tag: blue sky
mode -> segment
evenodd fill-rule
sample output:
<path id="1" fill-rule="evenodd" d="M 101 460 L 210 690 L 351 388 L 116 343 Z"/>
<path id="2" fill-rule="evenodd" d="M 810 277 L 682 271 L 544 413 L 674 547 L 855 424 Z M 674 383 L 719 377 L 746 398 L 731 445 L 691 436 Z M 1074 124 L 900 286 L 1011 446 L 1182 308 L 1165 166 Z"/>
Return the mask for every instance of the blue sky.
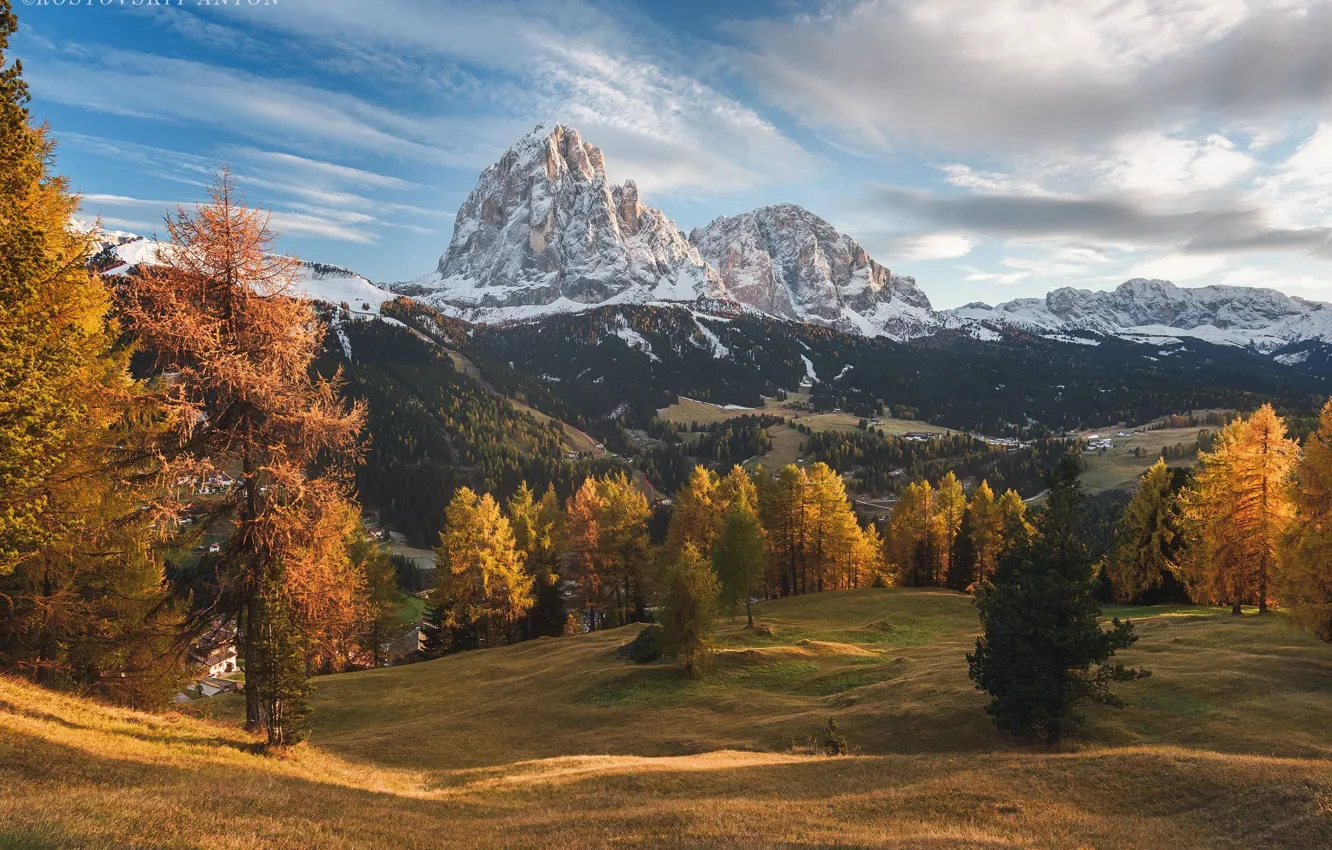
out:
<path id="1" fill-rule="evenodd" d="M 611 179 L 636 179 L 646 202 L 663 209 L 685 230 L 765 203 L 799 202 L 849 233 L 894 272 L 913 275 L 938 307 L 1039 295 L 1059 285 L 1106 288 L 1138 275 L 1189 284 L 1267 285 L 1305 298 L 1332 299 L 1332 3 L 1307 0 L 1138 0 L 1131 2 L 1013 0 L 909 2 L 673 2 L 298 0 L 233 3 L 21 0 L 14 52 L 23 60 L 38 117 L 49 121 L 59 142 L 58 165 L 85 196 L 84 212 L 112 228 L 151 233 L 169 206 L 195 201 L 217 163 L 230 162 L 253 204 L 272 208 L 282 247 L 308 259 L 344 264 L 381 283 L 431 272 L 449 242 L 453 216 L 482 169 L 540 120 L 561 120 L 604 150 Z"/>

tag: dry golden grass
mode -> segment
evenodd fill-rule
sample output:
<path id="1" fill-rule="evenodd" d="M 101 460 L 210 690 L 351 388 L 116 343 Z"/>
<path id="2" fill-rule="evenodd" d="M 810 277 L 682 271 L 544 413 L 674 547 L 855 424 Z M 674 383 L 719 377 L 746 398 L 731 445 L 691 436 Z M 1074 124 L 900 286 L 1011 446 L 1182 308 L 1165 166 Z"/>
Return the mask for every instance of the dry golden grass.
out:
<path id="1" fill-rule="evenodd" d="M 664 664 L 636 666 L 612 656 L 633 628 L 464 654 L 421 665 L 319 679 L 312 742 L 284 758 L 263 757 L 236 727 L 188 717 L 156 717 L 104 707 L 0 678 L 0 847 L 391 847 L 812 846 L 929 848 L 1332 847 L 1332 648 L 1285 628 L 1281 616 L 1231 618 L 1211 608 L 1120 610 L 1141 622 L 1142 639 L 1126 659 L 1152 668 L 1153 678 L 1120 688 L 1128 707 L 1090 713 L 1086 738 L 1057 753 L 1020 748 L 993 730 L 966 676 L 963 654 L 974 640 L 975 616 L 967 598 L 941 591 L 865 590 L 765 603 L 759 617 L 771 635 L 725 624 L 712 670 L 703 679 L 686 679 Z M 858 755 L 827 759 L 809 745 L 829 716 L 835 716 Z M 220 715 L 232 716 L 236 703 L 215 702 Z"/>

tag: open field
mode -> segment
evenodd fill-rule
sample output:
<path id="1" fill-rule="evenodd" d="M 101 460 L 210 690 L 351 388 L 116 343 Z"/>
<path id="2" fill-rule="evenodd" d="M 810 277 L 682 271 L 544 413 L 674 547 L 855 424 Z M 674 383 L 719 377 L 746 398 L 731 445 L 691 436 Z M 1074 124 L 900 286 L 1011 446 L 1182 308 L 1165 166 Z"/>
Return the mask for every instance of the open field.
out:
<path id="1" fill-rule="evenodd" d="M 1096 433 L 1113 438 L 1113 448 L 1104 452 L 1088 450 L 1085 455 L 1087 468 L 1082 477 L 1083 484 L 1093 493 L 1134 487 L 1143 472 L 1157 460 L 1163 447 L 1182 443 L 1186 446 L 1196 441 L 1200 429 L 1196 427 L 1152 430 L 1123 437 L 1115 436 L 1121 429 L 1109 429 Z M 1193 465 L 1195 461 L 1192 457 L 1182 459 L 1173 458 L 1166 462 L 1175 466 Z M 1134 450 L 1141 447 L 1144 457 L 1135 457 Z"/>
<path id="2" fill-rule="evenodd" d="M 1085 739 L 1057 753 L 1019 747 L 995 732 L 982 710 L 984 699 L 967 681 L 964 656 L 977 628 L 969 598 L 943 591 L 865 590 L 764 603 L 759 612 L 769 636 L 726 625 L 712 671 L 703 680 L 685 679 L 666 664 L 635 666 L 612 655 L 634 628 L 470 653 L 418 665 L 318 679 L 312 741 L 283 758 L 262 757 L 235 726 L 187 717 L 156 717 L 100 706 L 0 678 L 0 847 L 167 846 L 243 847 L 748 846 L 953 848 L 1322 847 L 1332 843 L 1332 648 L 1286 628 L 1281 616 L 1231 618 L 1214 609 L 1120 609 L 1139 621 L 1142 639 L 1125 660 L 1152 668 L 1153 678 L 1119 688 L 1127 707 L 1091 711 Z M 833 715 L 859 754 L 834 759 L 813 753 L 808 742 Z M 233 701 L 212 704 L 224 716 L 236 711 Z"/>
<path id="3" fill-rule="evenodd" d="M 831 431 L 846 432 L 858 430 L 860 418 L 844 412 L 814 413 L 797 408 L 808 403 L 808 393 L 792 393 L 783 401 L 765 397 L 763 407 L 731 409 L 682 397 L 678 403 L 657 411 L 659 416 L 685 426 L 692 423 L 711 424 L 746 415 L 766 414 L 785 417 L 788 422 L 799 422 L 814 431 Z M 766 455 L 748 460 L 744 466 L 751 468 L 761 464 L 768 469 L 776 469 L 796 462 L 805 455 L 799 448 L 806 436 L 786 425 L 776 425 L 767 429 L 774 445 Z M 891 436 L 910 433 L 948 433 L 948 429 L 922 422 L 888 417 L 875 426 Z"/>

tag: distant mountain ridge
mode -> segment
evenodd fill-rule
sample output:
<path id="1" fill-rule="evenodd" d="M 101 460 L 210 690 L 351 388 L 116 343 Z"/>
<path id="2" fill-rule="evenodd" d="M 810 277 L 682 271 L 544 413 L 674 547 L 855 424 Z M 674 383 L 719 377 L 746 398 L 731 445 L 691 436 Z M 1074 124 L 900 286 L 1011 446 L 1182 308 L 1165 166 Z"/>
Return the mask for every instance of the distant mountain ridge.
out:
<path id="1" fill-rule="evenodd" d="M 398 295 L 412 296 L 454 317 L 485 324 L 580 312 L 602 306 L 688 302 L 700 313 L 720 315 L 752 311 L 785 320 L 818 324 L 856 335 L 906 341 L 958 329 L 978 339 L 998 340 L 1017 330 L 1067 342 L 1093 343 L 1101 336 L 1173 346 L 1195 339 L 1256 350 L 1290 366 L 1308 361 L 1332 369 L 1332 305 L 1291 297 L 1270 289 L 1218 285 L 1187 288 L 1162 280 L 1132 279 L 1107 292 L 1061 287 L 1040 298 L 1021 298 L 993 305 L 979 302 L 937 311 L 913 277 L 897 274 L 821 217 L 795 204 L 777 204 L 717 219 L 685 235 L 665 213 L 642 202 L 634 180 L 612 184 L 603 152 L 570 126 L 544 122 L 520 139 L 483 173 L 456 215 L 452 239 L 433 271 L 414 280 L 379 286 L 347 269 L 306 262 L 301 281 L 311 298 L 350 305 L 353 313 L 377 314 L 380 304 Z M 106 232 L 101 269 L 154 261 L 159 244 L 128 233 Z"/>
<path id="2" fill-rule="evenodd" d="M 457 214 L 451 242 L 432 274 L 389 287 L 459 317 L 486 323 L 581 311 L 604 305 L 674 302 L 730 303 L 782 319 L 818 324 L 865 336 L 909 340 L 956 328 L 983 338 L 997 338 L 1009 328 L 1065 340 L 1109 336 L 1168 345 L 1192 338 L 1293 358 L 1290 346 L 1332 344 L 1332 306 L 1290 297 L 1273 290 L 1230 286 L 1180 287 L 1167 281 L 1133 279 L 1108 292 L 1061 287 L 1042 298 L 1024 298 L 991 305 L 979 302 L 948 310 L 936 310 L 912 277 L 895 274 L 852 238 L 812 212 L 793 204 L 777 204 L 717 219 L 684 235 L 662 211 L 642 203 L 635 182 L 611 183 L 604 154 L 570 126 L 542 122 L 485 170 Z"/>
<path id="3" fill-rule="evenodd" d="M 1141 341 L 1173 342 L 1193 338 L 1221 344 L 1251 347 L 1268 354 L 1290 345 L 1312 340 L 1332 343 L 1332 305 L 1291 297 L 1272 289 L 1214 285 L 1186 289 L 1164 280 L 1132 279 L 1107 292 L 1060 287 L 1043 298 L 1022 298 L 992 306 L 978 302 L 948 311 L 958 319 L 1014 327 L 1042 334 L 1064 334 L 1079 331 Z"/>

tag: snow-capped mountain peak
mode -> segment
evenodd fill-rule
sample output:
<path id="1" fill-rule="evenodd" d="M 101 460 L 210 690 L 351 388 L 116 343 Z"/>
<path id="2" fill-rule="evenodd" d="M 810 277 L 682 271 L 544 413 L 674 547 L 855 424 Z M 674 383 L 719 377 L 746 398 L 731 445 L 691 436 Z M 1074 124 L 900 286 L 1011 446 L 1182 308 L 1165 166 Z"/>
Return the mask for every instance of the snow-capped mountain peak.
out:
<path id="1" fill-rule="evenodd" d="M 456 216 L 452 241 L 433 273 L 396 288 L 473 319 L 498 320 L 605 304 L 657 300 L 684 301 L 723 294 L 719 279 L 669 218 L 641 201 L 635 182 L 610 183 L 602 150 L 583 140 L 576 128 L 542 122 L 484 171 Z"/>
<path id="2" fill-rule="evenodd" d="M 1109 292 L 1060 287 L 1043 297 L 1018 299 L 993 306 L 977 302 L 950 311 L 953 316 L 966 320 L 990 322 L 1048 334 L 1079 330 L 1131 339 L 1158 340 L 1196 338 L 1215 343 L 1252 347 L 1268 353 L 1291 343 L 1312 339 L 1332 341 L 1332 305 L 1293 298 L 1271 289 L 1215 285 L 1187 288 L 1162 280 L 1129 279 Z"/>
<path id="3" fill-rule="evenodd" d="M 703 258 L 717 270 L 730 297 L 775 316 L 828 325 L 850 332 L 904 338 L 925 335 L 941 327 L 939 318 L 913 278 L 896 275 L 873 259 L 856 241 L 810 211 L 793 204 L 777 204 L 734 216 L 721 217 L 689 234 Z"/>

